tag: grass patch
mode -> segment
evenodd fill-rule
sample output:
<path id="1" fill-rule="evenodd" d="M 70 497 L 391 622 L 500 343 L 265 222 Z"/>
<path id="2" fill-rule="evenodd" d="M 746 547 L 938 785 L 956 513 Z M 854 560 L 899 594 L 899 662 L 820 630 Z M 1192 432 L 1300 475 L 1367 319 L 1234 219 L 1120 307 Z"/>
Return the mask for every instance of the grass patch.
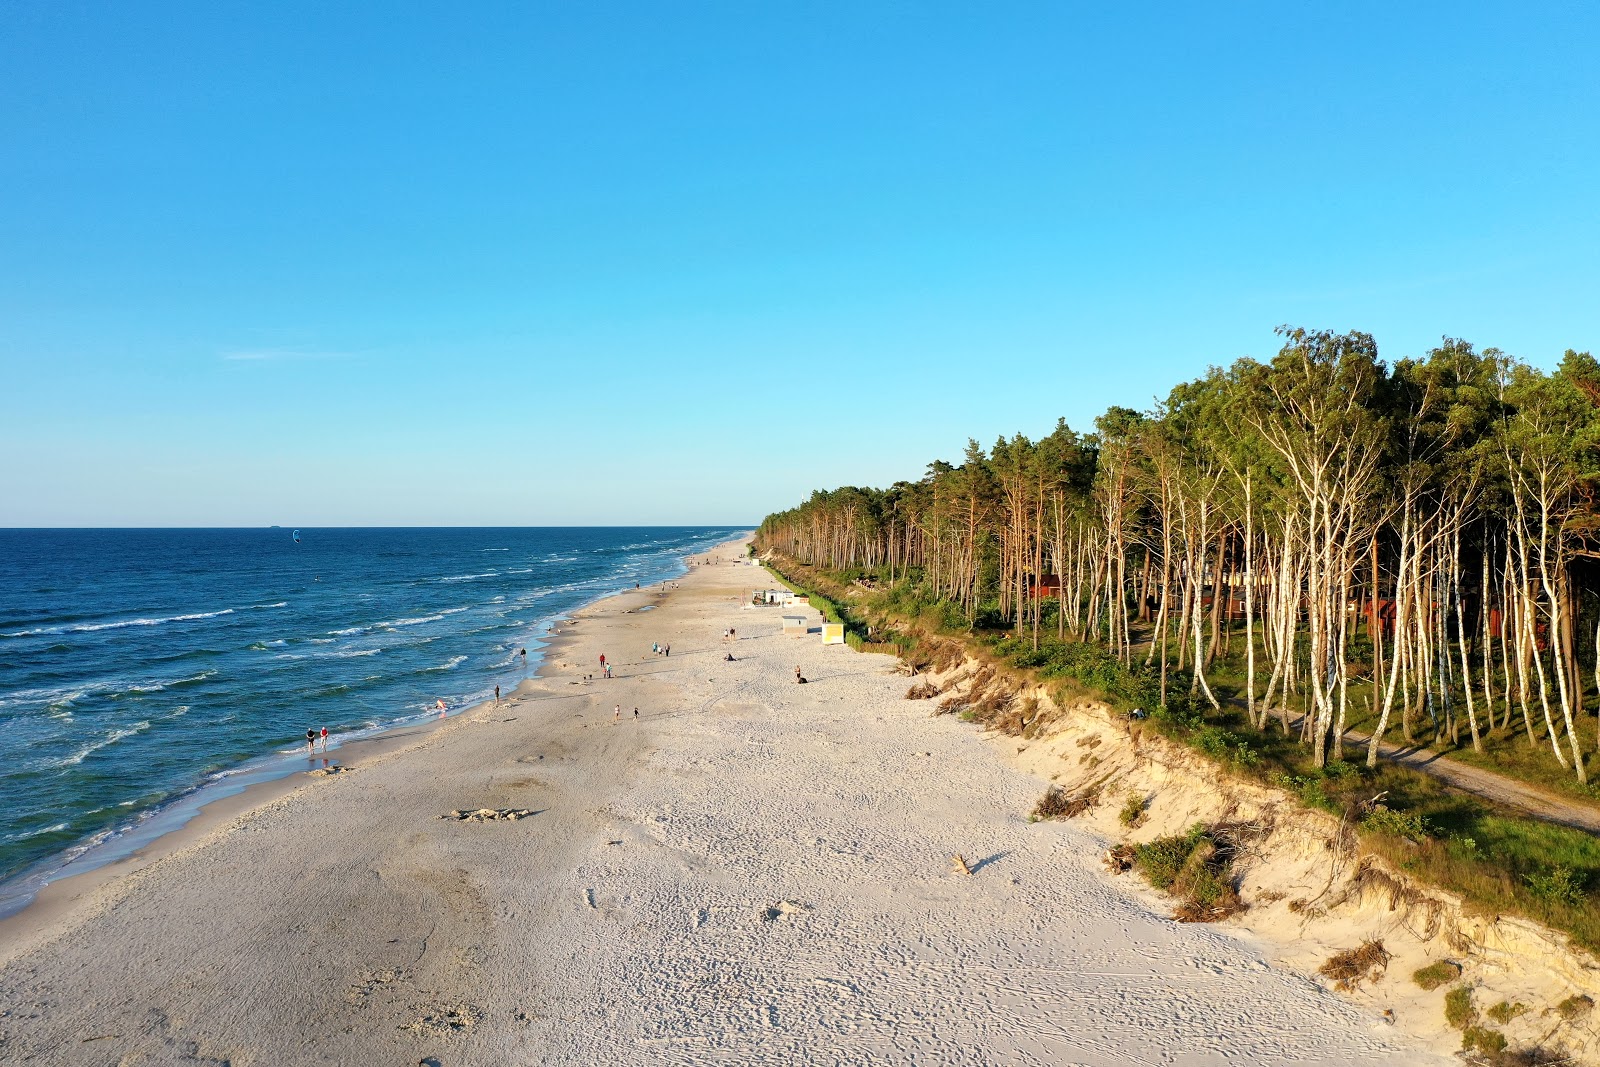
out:
<path id="1" fill-rule="evenodd" d="M 1502 1033 L 1493 1029 L 1474 1025 L 1464 1028 L 1462 1042 L 1462 1051 L 1475 1052 L 1481 1056 L 1490 1058 L 1492 1062 L 1497 1062 L 1507 1049 L 1508 1041 Z"/>
<path id="2" fill-rule="evenodd" d="M 1505 1025 L 1513 1019 L 1528 1011 L 1528 1006 L 1520 1002 L 1515 1003 L 1501 1001 L 1488 1009 L 1486 1013 L 1491 1020 L 1501 1025 Z"/>
<path id="3" fill-rule="evenodd" d="M 1594 1002 L 1590 997 L 1583 995 L 1577 995 L 1566 998 L 1556 1006 L 1556 1011 L 1564 1021 L 1572 1022 L 1588 1014 L 1594 1008 Z"/>
<path id="4" fill-rule="evenodd" d="M 1444 1013 L 1448 1025 L 1455 1029 L 1464 1031 L 1477 1020 L 1477 1012 L 1473 1002 L 1473 990 L 1465 984 L 1452 988 L 1446 995 L 1444 1003 Z"/>
<path id="5" fill-rule="evenodd" d="M 1458 979 L 1462 972 L 1461 966 L 1451 961 L 1438 961 L 1414 972 L 1412 977 L 1415 984 L 1426 991 L 1431 991 Z"/>

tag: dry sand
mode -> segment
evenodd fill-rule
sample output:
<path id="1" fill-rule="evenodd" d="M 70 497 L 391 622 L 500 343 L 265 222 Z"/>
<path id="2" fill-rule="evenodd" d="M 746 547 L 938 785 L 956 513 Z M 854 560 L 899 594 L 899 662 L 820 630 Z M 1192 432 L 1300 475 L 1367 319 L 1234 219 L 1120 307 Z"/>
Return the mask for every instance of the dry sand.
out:
<path id="1" fill-rule="evenodd" d="M 507 700 L 450 721 L 215 825 L 132 872 L 57 886 L 55 911 L 34 907 L 0 926 L 0 1059 L 9 1064 L 667 1064 L 760 1062 L 834 1064 L 1444 1064 L 1366 1011 L 1266 963 L 1265 948 L 1223 928 L 1174 924 L 1162 904 L 1100 870 L 1101 840 L 1074 826 L 1026 821 L 1044 783 L 1004 761 L 999 742 L 912 701 L 892 659 L 779 634 L 779 610 L 744 608 L 750 589 L 770 582 L 731 545 L 664 595 L 656 588 L 615 597 L 582 612 L 549 653 L 543 674 Z M 446 812 L 479 808 L 531 810 L 517 821 L 455 821 Z M 603 652 L 618 665 L 616 679 L 585 682 Z M 952 872 L 956 851 L 977 866 L 971 876 Z M 651 655 L 652 641 L 671 642 L 671 657 Z"/>

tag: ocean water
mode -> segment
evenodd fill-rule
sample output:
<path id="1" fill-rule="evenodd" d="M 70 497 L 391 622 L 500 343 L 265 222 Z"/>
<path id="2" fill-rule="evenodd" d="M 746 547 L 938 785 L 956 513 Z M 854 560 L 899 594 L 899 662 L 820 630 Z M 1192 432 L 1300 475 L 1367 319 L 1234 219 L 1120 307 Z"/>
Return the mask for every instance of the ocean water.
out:
<path id="1" fill-rule="evenodd" d="M 327 727 L 335 741 L 429 718 L 438 699 L 456 711 L 525 676 L 519 649 L 527 648 L 529 674 L 550 621 L 610 592 L 682 574 L 684 558 L 736 535 L 735 528 L 306 529 L 238 530 L 0 530 L 0 812 L 0 880 L 21 881 L 126 834 L 209 783 L 249 768 L 258 776 L 305 766 L 305 730 Z"/>

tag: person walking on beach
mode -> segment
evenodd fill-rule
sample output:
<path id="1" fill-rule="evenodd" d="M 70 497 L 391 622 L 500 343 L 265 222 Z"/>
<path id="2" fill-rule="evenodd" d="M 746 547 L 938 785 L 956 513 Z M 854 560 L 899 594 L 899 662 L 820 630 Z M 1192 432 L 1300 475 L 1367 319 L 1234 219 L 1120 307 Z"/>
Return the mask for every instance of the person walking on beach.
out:
<path id="1" fill-rule="evenodd" d="M 637 721 L 639 714 L 639 709 L 636 707 L 634 707 L 633 712 L 633 716 Z"/>
<path id="2" fill-rule="evenodd" d="M 494 702 L 497 707 L 499 703 L 500 697 L 501 687 L 497 684 L 494 689 Z"/>
<path id="3" fill-rule="evenodd" d="M 322 750 L 326 755 L 329 733 L 328 728 L 325 726 L 321 728 L 320 735 L 322 746 Z"/>
<path id="4" fill-rule="evenodd" d="M 620 721 L 620 703 L 614 707 L 614 712 L 613 723 Z"/>
<path id="5" fill-rule="evenodd" d="M 306 736 L 308 747 L 308 754 L 315 754 L 315 745 L 316 733 L 314 728 L 309 728 L 306 732 Z"/>
<path id="6" fill-rule="evenodd" d="M 523 669 L 526 671 L 527 667 L 527 651 L 525 647 L 520 650 Z"/>

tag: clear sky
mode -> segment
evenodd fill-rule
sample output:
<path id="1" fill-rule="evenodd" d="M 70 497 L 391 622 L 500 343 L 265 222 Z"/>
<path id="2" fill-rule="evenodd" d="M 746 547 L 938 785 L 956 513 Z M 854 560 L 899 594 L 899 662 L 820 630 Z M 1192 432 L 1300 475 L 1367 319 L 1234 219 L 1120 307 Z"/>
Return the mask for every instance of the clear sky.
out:
<path id="1" fill-rule="evenodd" d="M 1566 347 L 1600 350 L 1600 17 L 1594 4 L 545 3 L 531 4 L 124 3 L 9 0 L 0 14 L 0 525 L 749 524 L 819 488 L 917 478 L 931 458 L 957 459 L 968 437 L 1047 433 L 1059 415 L 1083 430 L 1110 403 L 1139 407 L 1210 365 L 1275 352 L 1278 323 L 1373 332 L 1386 358 L 1420 354 L 1448 333 L 1552 367 Z"/>

